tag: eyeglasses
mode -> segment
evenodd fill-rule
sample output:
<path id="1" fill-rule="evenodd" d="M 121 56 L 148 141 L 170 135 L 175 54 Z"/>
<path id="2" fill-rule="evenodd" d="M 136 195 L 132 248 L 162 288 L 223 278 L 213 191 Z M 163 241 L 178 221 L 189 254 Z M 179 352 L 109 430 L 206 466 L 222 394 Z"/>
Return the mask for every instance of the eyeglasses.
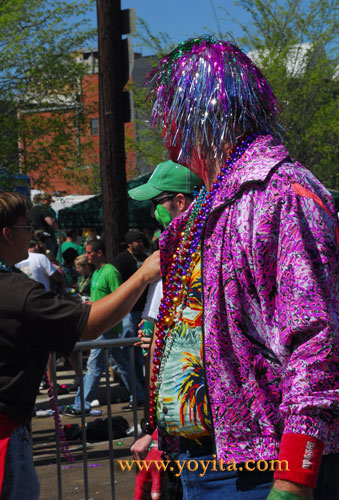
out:
<path id="1" fill-rule="evenodd" d="M 16 225 L 12 226 L 9 227 L 13 228 L 25 228 L 29 230 L 30 232 L 34 232 L 32 231 L 34 230 L 32 225 Z"/>
<path id="2" fill-rule="evenodd" d="M 152 203 L 154 208 L 159 204 L 167 200 L 174 198 L 177 194 L 178 193 L 174 193 L 170 195 L 166 195 L 159 197 L 152 198 L 151 201 Z"/>

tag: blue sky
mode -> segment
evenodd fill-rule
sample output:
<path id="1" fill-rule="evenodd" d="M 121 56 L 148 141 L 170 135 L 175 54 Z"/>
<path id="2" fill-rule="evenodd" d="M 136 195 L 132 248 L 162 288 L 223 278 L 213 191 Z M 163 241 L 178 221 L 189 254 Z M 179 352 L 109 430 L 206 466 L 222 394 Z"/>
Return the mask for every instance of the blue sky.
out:
<path id="1" fill-rule="evenodd" d="M 206 33 L 212 30 L 218 33 L 218 23 L 222 32 L 230 32 L 236 40 L 241 34 L 241 29 L 230 19 L 238 17 L 243 22 L 250 18 L 247 13 L 240 7 L 235 5 L 233 0 L 169 0 L 166 2 L 162 0 L 121 0 L 121 7 L 124 9 L 134 7 L 136 10 L 136 15 L 144 19 L 148 24 L 152 33 L 166 32 L 175 44 L 194 35 Z M 92 14 L 93 23 L 96 22 L 96 11 L 94 10 Z M 141 49 L 143 55 L 149 55 L 148 49 Z M 225 7 L 230 14 L 229 16 L 219 7 Z"/>

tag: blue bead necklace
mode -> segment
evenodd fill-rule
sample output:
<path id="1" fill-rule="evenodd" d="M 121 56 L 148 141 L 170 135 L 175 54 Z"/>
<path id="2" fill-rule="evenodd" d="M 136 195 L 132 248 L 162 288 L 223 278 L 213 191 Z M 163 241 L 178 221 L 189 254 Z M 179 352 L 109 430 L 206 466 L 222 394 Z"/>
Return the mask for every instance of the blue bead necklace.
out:
<path id="1" fill-rule="evenodd" d="M 5 271 L 7 272 L 11 272 L 13 271 L 12 267 L 8 266 L 8 264 L 1 259 L 0 260 L 0 269 Z"/>

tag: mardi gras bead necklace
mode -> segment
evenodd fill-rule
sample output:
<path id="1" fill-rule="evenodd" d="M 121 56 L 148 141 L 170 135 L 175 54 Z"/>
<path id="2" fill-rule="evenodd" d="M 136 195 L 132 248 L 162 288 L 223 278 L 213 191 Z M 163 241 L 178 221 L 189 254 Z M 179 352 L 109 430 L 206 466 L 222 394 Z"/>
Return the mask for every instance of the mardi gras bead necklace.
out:
<path id="1" fill-rule="evenodd" d="M 12 272 L 13 270 L 6 262 L 1 259 L 0 260 L 0 269 L 8 272 Z"/>
<path id="2" fill-rule="evenodd" d="M 55 423 L 56 430 L 59 440 L 60 448 L 64 456 L 69 462 L 73 463 L 75 460 L 69 449 L 68 443 L 65 434 L 61 420 L 59 411 L 52 386 L 51 382 L 48 376 L 46 371 L 45 373 L 45 378 L 47 385 L 48 391 L 48 395 L 50 400 L 51 408 L 53 411 L 53 415 Z"/>
<path id="3" fill-rule="evenodd" d="M 158 393 L 162 380 L 161 364 L 163 367 L 165 346 L 171 346 L 171 330 L 180 321 L 188 292 L 188 286 L 193 269 L 200 256 L 200 244 L 202 230 L 206 219 L 212 207 L 215 197 L 223 183 L 224 178 L 231 173 L 234 165 L 243 154 L 251 143 L 256 139 L 258 135 L 252 135 L 245 138 L 232 150 L 209 192 L 203 187 L 194 203 L 191 213 L 183 222 L 186 226 L 184 231 L 180 235 L 180 240 L 175 252 L 172 257 L 172 261 L 163 285 L 164 290 L 156 325 L 156 337 L 153 361 L 153 371 L 150 388 L 149 413 L 149 422 L 152 428 L 156 425 L 156 410 Z M 167 358 L 170 352 L 167 348 Z"/>
<path id="4" fill-rule="evenodd" d="M 46 372 L 46 380 L 48 388 L 48 394 L 50 401 L 51 407 L 53 411 L 53 415 L 55 422 L 56 431 L 58 436 L 61 450 L 65 458 L 70 462 L 74 462 L 74 458 L 70 452 L 61 421 L 59 411 L 57 405 L 52 387 Z M 0 269 L 9 272 L 13 272 L 13 268 L 12 268 L 4 261 L 0 259 Z"/>

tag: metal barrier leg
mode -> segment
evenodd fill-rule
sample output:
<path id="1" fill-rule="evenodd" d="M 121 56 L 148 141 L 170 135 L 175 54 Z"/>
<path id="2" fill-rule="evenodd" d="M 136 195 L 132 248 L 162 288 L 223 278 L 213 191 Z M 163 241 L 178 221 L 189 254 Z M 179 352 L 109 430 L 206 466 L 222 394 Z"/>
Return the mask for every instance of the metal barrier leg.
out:
<path id="1" fill-rule="evenodd" d="M 82 430 L 83 473 L 84 491 L 84 500 L 89 500 L 88 469 L 88 464 L 86 436 L 85 402 L 84 393 L 84 381 L 82 367 L 82 354 L 83 350 L 98 348 L 105 348 L 105 354 L 106 378 L 108 425 L 111 488 L 112 500 L 115 500 L 114 450 L 113 443 L 112 413 L 111 410 L 111 396 L 108 365 L 108 349 L 119 347 L 125 347 L 132 346 L 129 350 L 129 356 L 131 367 L 131 379 L 133 402 L 134 436 L 136 440 L 138 437 L 137 409 L 135 361 L 133 344 L 139 340 L 138 338 L 131 338 L 127 339 L 121 339 L 80 342 L 77 343 L 74 350 L 78 352 L 78 363 L 81 368 L 80 373 L 81 418 Z M 58 439 L 58 435 L 56 432 L 56 450 L 57 454 L 56 458 L 58 482 L 58 500 L 62 500 L 62 493 L 60 444 Z M 52 361 L 52 370 L 53 386 L 56 397 L 57 395 L 57 386 L 56 369 L 55 354 L 53 354 Z"/>
<path id="2" fill-rule="evenodd" d="M 133 413 L 134 431 L 134 435 L 136 441 L 138 438 L 138 431 L 137 412 L 137 408 L 136 387 L 136 380 L 135 363 L 134 348 L 133 346 L 129 348 L 129 353 L 131 372 L 132 393 L 133 399 Z"/>
<path id="3" fill-rule="evenodd" d="M 109 451 L 110 478 L 111 482 L 111 492 L 112 500 L 115 500 L 115 486 L 114 463 L 113 435 L 112 423 L 111 400 L 110 374 L 109 371 L 109 350 L 105 348 L 105 360 L 106 392 L 106 398 L 108 419 L 107 421 L 108 429 Z"/>
<path id="4" fill-rule="evenodd" d="M 58 494 L 58 500 L 62 500 L 62 489 L 61 466 L 61 451 L 59 439 L 59 435 L 56 427 L 56 458 L 57 472 Z M 53 380 L 49 382 L 52 384 L 56 405 L 58 406 L 58 390 L 57 386 L 56 365 L 56 356 L 54 351 L 51 357 L 52 379 Z"/>
<path id="5" fill-rule="evenodd" d="M 81 413 L 82 435 L 82 441 L 83 461 L 84 483 L 84 490 L 85 500 L 89 500 L 88 477 L 88 462 L 87 458 L 86 435 L 86 428 L 85 413 L 84 409 L 85 405 L 84 396 L 84 386 L 82 364 L 82 351 L 78 351 L 78 364 L 81 368 L 80 373 L 80 384 L 81 406 Z"/>

